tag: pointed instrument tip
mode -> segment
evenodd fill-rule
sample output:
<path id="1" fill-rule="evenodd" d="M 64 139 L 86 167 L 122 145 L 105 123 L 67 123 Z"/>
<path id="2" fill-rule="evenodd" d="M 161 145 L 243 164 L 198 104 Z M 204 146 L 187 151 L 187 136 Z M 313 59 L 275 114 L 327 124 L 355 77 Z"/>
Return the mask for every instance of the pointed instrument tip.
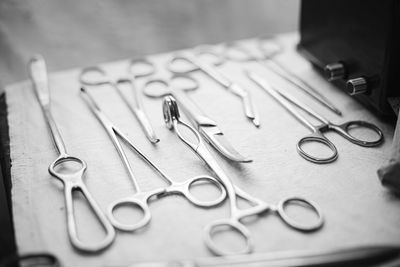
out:
<path id="1" fill-rule="evenodd" d="M 334 114 L 335 112 L 338 116 L 342 116 L 342 112 L 337 109 L 332 110 L 334 111 Z"/>
<path id="2" fill-rule="evenodd" d="M 260 127 L 260 122 L 258 117 L 254 118 L 253 117 L 252 121 L 254 125 L 258 128 Z"/>
<path id="3" fill-rule="evenodd" d="M 248 158 L 245 158 L 239 162 L 245 163 L 249 163 L 253 162 L 253 160 Z"/>
<path id="4" fill-rule="evenodd" d="M 161 140 L 155 137 L 151 137 L 149 138 L 148 138 L 151 143 L 154 144 L 156 144 Z"/>
<path id="5" fill-rule="evenodd" d="M 238 155 L 234 156 L 229 156 L 231 157 L 225 156 L 230 160 L 235 162 L 244 163 L 249 163 L 253 162 L 253 160 L 247 157 L 241 155 Z"/>

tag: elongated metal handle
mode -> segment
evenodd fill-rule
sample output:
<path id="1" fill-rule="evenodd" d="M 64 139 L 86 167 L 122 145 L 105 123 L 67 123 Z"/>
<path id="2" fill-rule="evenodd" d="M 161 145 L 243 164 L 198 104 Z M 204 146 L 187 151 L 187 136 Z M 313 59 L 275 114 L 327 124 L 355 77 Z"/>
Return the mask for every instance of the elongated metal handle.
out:
<path id="1" fill-rule="evenodd" d="M 115 237 L 115 231 L 113 227 L 101 210 L 87 189 L 83 182 L 78 183 L 73 183 L 65 182 L 65 195 L 67 215 L 68 227 L 69 236 L 72 243 L 77 249 L 88 252 L 97 252 L 102 250 L 109 246 L 113 241 Z M 80 240 L 77 234 L 77 225 L 76 223 L 73 205 L 72 192 L 75 190 L 80 190 L 86 199 L 89 205 L 97 218 L 101 224 L 106 234 L 104 238 L 100 241 L 96 243 L 85 243 Z"/>
<path id="2" fill-rule="evenodd" d="M 63 155 L 67 154 L 64 142 L 59 131 L 54 119 L 53 118 L 50 109 L 50 96 L 48 84 L 48 80 L 46 66 L 44 59 L 41 55 L 37 55 L 31 59 L 29 63 L 29 71 L 33 86 L 35 90 L 36 96 L 41 106 L 48 125 L 51 132 L 54 143 L 59 153 Z"/>
<path id="3" fill-rule="evenodd" d="M 46 65 L 44 59 L 41 55 L 35 55 L 30 61 L 28 67 L 29 65 L 29 71 L 30 77 L 33 83 L 36 94 L 40 103 L 43 107 L 47 107 L 50 103 L 50 96 L 48 82 L 47 72 Z"/>
<path id="4" fill-rule="evenodd" d="M 204 63 L 201 59 L 197 59 L 194 57 L 189 57 L 190 61 L 197 66 L 206 74 L 217 82 L 222 86 L 227 89 L 231 86 L 232 82 L 225 76 L 215 69 L 215 67 L 210 65 L 211 64 Z"/>
<path id="5" fill-rule="evenodd" d="M 302 105 L 299 105 L 296 101 L 289 99 L 284 95 L 280 92 L 273 88 L 268 81 L 257 74 L 253 72 L 246 71 L 245 72 L 248 77 L 251 80 L 272 97 L 284 108 L 294 116 L 295 118 L 312 131 L 316 131 L 316 127 L 300 113 L 289 103 L 292 103 L 302 109 L 310 113 L 311 111 Z M 323 121 L 328 123 L 326 120 Z"/>
<path id="6" fill-rule="evenodd" d="M 161 141 L 157 137 L 149 120 L 144 110 L 139 93 L 138 93 L 135 76 L 132 73 L 132 77 L 129 79 L 120 79 L 115 86 L 119 95 L 123 101 L 127 106 L 139 122 L 146 136 L 150 142 L 155 143 Z M 128 101 L 124 95 L 122 91 L 118 86 L 121 83 L 129 83 L 133 97 L 132 101 Z"/>

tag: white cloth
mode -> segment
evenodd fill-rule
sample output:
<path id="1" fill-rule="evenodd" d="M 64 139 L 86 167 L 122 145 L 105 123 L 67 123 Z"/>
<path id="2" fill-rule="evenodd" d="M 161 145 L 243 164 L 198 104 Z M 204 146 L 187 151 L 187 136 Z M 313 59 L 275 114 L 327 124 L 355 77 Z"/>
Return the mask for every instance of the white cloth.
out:
<path id="1" fill-rule="evenodd" d="M 295 52 L 296 35 L 281 37 L 288 49 L 277 58 L 293 72 L 297 73 L 325 95 L 343 111 L 344 117 L 338 117 L 316 103 L 305 95 L 253 62 L 238 64 L 230 61 L 219 68 L 222 72 L 245 86 L 254 97 L 261 119 L 261 127 L 257 130 L 244 116 L 239 99 L 225 90 L 203 74 L 194 72 L 193 77 L 199 80 L 201 88 L 189 94 L 207 115 L 214 119 L 236 149 L 255 161 L 248 164 L 232 164 L 212 151 L 234 182 L 250 193 L 273 204 L 285 196 L 299 195 L 309 198 L 318 203 L 323 210 L 326 222 L 322 230 L 306 235 L 288 228 L 276 215 L 269 214 L 247 225 L 254 237 L 256 252 L 292 249 L 314 249 L 366 244 L 400 244 L 400 223 L 399 199 L 392 197 L 379 183 L 376 171 L 387 159 L 394 127 L 381 121 L 347 95 L 328 83 L 313 70 L 308 62 Z M 211 256 L 202 239 L 202 228 L 208 222 L 228 216 L 228 203 L 213 209 L 196 208 L 181 196 L 167 196 L 151 203 L 152 220 L 149 226 L 141 231 L 133 233 L 118 232 L 114 244 L 101 254 L 91 255 L 82 254 L 73 249 L 67 237 L 65 206 L 61 183 L 49 175 L 47 167 L 57 156 L 46 124 L 30 82 L 22 82 L 6 87 L 12 168 L 12 203 L 17 242 L 19 253 L 49 251 L 57 255 L 65 266 L 93 266 L 125 264 L 138 261 L 176 259 Z M 89 165 L 85 181 L 89 189 L 103 210 L 114 200 L 133 193 L 132 186 L 119 157 L 108 136 L 79 95 L 79 68 L 50 75 L 53 114 L 70 154 L 84 159 Z M 244 66 L 266 77 L 279 88 L 290 91 L 334 122 L 361 119 L 378 125 L 385 134 L 385 144 L 374 148 L 365 148 L 354 145 L 336 134 L 327 134 L 339 150 L 339 159 L 331 164 L 319 165 L 308 162 L 296 154 L 295 143 L 310 131 L 299 123 L 269 96 L 246 78 L 242 71 Z M 141 96 L 148 115 L 161 142 L 154 146 L 146 139 L 137 121 L 112 89 L 105 86 L 91 91 L 103 110 L 120 129 L 162 169 L 174 179 L 181 180 L 200 174 L 211 174 L 204 164 L 171 132 L 164 126 L 160 101 Z M 126 150 L 143 191 L 163 184 L 159 177 L 134 153 Z M 85 238 L 99 238 L 99 228 L 81 198 L 77 197 L 77 211 L 80 233 Z M 105 69 L 115 75 L 125 73 L 128 60 L 103 65 Z M 150 56 L 162 76 L 168 75 L 164 67 L 171 54 Z M 255 40 L 245 40 L 246 45 L 255 50 Z"/>

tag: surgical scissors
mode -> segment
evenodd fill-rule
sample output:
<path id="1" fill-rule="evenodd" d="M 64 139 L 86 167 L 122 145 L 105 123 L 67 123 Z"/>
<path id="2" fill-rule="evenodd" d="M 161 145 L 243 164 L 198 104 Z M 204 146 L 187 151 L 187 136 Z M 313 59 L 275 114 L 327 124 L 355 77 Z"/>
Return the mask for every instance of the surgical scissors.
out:
<path id="1" fill-rule="evenodd" d="M 249 92 L 239 84 L 232 81 L 227 77 L 220 72 L 216 70 L 214 66 L 221 64 L 224 60 L 220 56 L 210 50 L 200 49 L 194 49 L 194 54 L 189 53 L 181 54 L 177 54 L 171 58 L 167 66 L 170 71 L 176 74 L 184 74 L 200 70 L 211 78 L 223 87 L 235 95 L 241 98 L 244 111 L 246 117 L 250 119 L 256 127 L 260 126 L 259 116 L 257 112 L 254 104 L 252 100 Z M 194 55 L 200 55 L 202 54 L 209 54 L 214 56 L 217 60 L 216 62 L 212 64 L 205 61 L 201 58 Z M 187 62 L 186 67 L 182 67 L 179 61 Z"/>
<path id="2" fill-rule="evenodd" d="M 194 90 L 199 87 L 198 82 L 190 76 L 183 74 L 174 74 L 169 80 L 159 79 L 149 79 L 143 88 L 143 93 L 147 96 L 153 98 L 160 98 L 171 94 L 180 104 L 185 113 L 192 123 L 206 140 L 220 153 L 227 158 L 233 161 L 242 162 L 251 162 L 252 160 L 239 154 L 230 144 L 225 138 L 221 130 L 220 130 L 215 122 L 204 114 L 202 112 L 184 92 Z M 177 81 L 185 82 L 183 86 L 178 86 Z M 157 83 L 159 86 L 155 86 Z"/>
<path id="3" fill-rule="evenodd" d="M 136 79 L 143 77 L 149 76 L 155 73 L 155 67 L 152 62 L 146 59 L 135 59 L 130 61 L 129 68 L 129 76 L 118 79 L 114 79 L 107 74 L 102 68 L 96 66 L 84 68 L 80 75 L 80 80 L 81 84 L 93 86 L 108 85 L 115 89 L 118 94 L 138 120 L 146 136 L 150 142 L 155 143 L 161 141 L 156 136 L 148 118 L 146 115 L 137 90 Z M 125 97 L 119 86 L 120 83 L 128 83 L 131 85 L 133 96 L 133 103 L 130 103 Z"/>
<path id="4" fill-rule="evenodd" d="M 341 111 L 336 107 L 325 97 L 317 91 L 305 81 L 289 70 L 273 57 L 283 52 L 283 47 L 278 42 L 273 40 L 273 38 L 265 38 L 261 37 L 257 39 L 258 49 L 258 54 L 254 53 L 239 43 L 235 42 L 228 43 L 225 45 L 224 52 L 226 58 L 235 61 L 243 62 L 246 61 L 255 61 L 263 67 L 266 68 L 301 90 L 327 108 L 338 115 L 342 115 Z"/>
<path id="5" fill-rule="evenodd" d="M 376 125 L 360 120 L 346 122 L 338 125 L 332 123 L 322 116 L 286 93 L 281 92 L 273 88 L 267 81 L 255 73 L 246 71 L 247 76 L 261 88 L 269 94 L 298 120 L 305 126 L 309 128 L 313 133 L 300 139 L 297 144 L 297 150 L 302 157 L 314 163 L 330 163 L 336 160 L 338 156 L 337 149 L 333 143 L 322 134 L 333 130 L 354 144 L 365 147 L 371 147 L 379 145 L 383 140 L 383 133 Z M 322 157 L 314 156 L 307 152 L 302 148 L 303 144 L 316 142 L 326 146 L 331 150 L 332 154 L 326 157 Z M 379 137 L 375 140 L 371 141 L 359 139 L 351 135 L 349 131 L 353 127 L 358 127 L 367 130 L 373 130 Z M 295 109 L 294 106 L 295 106 L 302 110 L 320 122 L 320 125 L 314 125 Z"/>
<path id="6" fill-rule="evenodd" d="M 37 55 L 29 61 L 29 68 L 30 76 L 34 86 L 36 96 L 40 104 L 48 126 L 50 130 L 54 143 L 59 155 L 55 161 L 49 165 L 48 170 L 51 175 L 63 182 L 67 216 L 67 223 L 69 238 L 74 247 L 80 250 L 90 252 L 97 252 L 109 246 L 115 240 L 115 231 L 88 190 L 82 179 L 87 168 L 86 162 L 79 158 L 71 156 L 67 153 L 65 145 L 53 117 L 51 113 L 51 102 L 45 61 L 42 56 Z M 72 192 L 76 190 L 80 191 L 85 197 L 89 205 L 104 229 L 106 234 L 104 238 L 97 243 L 89 244 L 82 242 L 79 238 L 77 232 L 77 225 L 75 219 L 73 200 Z"/>
<path id="7" fill-rule="evenodd" d="M 241 221 L 246 218 L 251 216 L 260 215 L 270 211 L 276 212 L 285 223 L 294 229 L 305 232 L 314 231 L 322 227 L 324 220 L 321 212 L 318 206 L 313 202 L 301 197 L 291 197 L 283 199 L 276 205 L 272 205 L 262 200 L 252 196 L 233 184 L 232 182 L 207 149 L 196 130 L 181 120 L 177 103 L 173 97 L 169 96 L 164 98 L 163 107 L 164 120 L 168 128 L 175 131 L 177 135 L 199 158 L 205 162 L 224 186 L 229 200 L 230 210 L 230 214 L 229 218 L 223 219 L 210 223 L 204 228 L 205 238 L 205 242 L 210 251 L 217 255 L 227 255 L 232 254 L 232 251 L 228 251 L 220 248 L 214 240 L 215 234 L 222 229 L 229 229 L 239 234 L 245 239 L 246 243 L 245 248 L 234 253 L 243 254 L 253 252 L 253 243 L 251 235 L 249 231 Z M 314 224 L 305 224 L 297 221 L 290 217 L 285 211 L 285 207 L 293 202 L 300 203 L 310 208 L 318 217 Z M 251 207 L 243 209 L 239 209 L 237 201 L 239 197 L 244 200 L 250 203 Z M 180 127 L 185 128 L 194 134 L 196 142 L 181 133 Z"/>
<path id="8" fill-rule="evenodd" d="M 117 228 L 124 231 L 134 231 L 144 226 L 150 222 L 151 218 L 150 208 L 148 202 L 154 196 L 158 196 L 164 194 L 178 194 L 182 195 L 190 202 L 196 206 L 208 208 L 218 205 L 223 202 L 226 197 L 226 192 L 220 182 L 214 178 L 206 175 L 197 176 L 182 182 L 176 182 L 169 177 L 161 170 L 122 133 L 106 116 L 95 102 L 93 98 L 87 90 L 81 87 L 81 95 L 93 113 L 101 123 L 111 139 L 121 158 L 128 172 L 131 181 L 134 187 L 135 191 L 134 195 L 117 200 L 110 204 L 107 210 L 107 214 L 112 224 Z M 155 189 L 145 192 L 141 190 L 128 160 L 117 137 L 119 137 L 148 164 L 167 182 L 168 186 Z M 199 199 L 191 193 L 190 189 L 196 184 L 205 182 L 216 187 L 220 191 L 220 195 L 216 199 L 208 201 Z M 114 215 L 115 210 L 124 206 L 129 206 L 134 209 L 136 208 L 142 211 L 143 217 L 135 223 L 131 224 L 120 222 Z"/>

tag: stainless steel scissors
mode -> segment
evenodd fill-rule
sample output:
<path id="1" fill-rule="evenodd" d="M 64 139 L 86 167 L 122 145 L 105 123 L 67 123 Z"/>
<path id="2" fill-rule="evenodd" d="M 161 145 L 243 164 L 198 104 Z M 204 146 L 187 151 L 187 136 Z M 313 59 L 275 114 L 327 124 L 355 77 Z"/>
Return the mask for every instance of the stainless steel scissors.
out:
<path id="1" fill-rule="evenodd" d="M 109 246 L 114 241 L 115 235 L 115 231 L 88 190 L 82 179 L 87 168 L 86 162 L 79 158 L 71 156 L 67 153 L 63 140 L 51 113 L 51 102 L 46 67 L 45 62 L 42 56 L 36 55 L 29 63 L 29 70 L 31 79 L 33 83 L 37 98 L 41 106 L 44 115 L 52 136 L 54 143 L 59 155 L 55 161 L 51 163 L 48 169 L 49 173 L 54 177 L 62 181 L 64 185 L 64 190 L 66 206 L 68 229 L 69 238 L 74 247 L 80 250 L 90 252 L 97 252 Z M 85 197 L 94 213 L 104 229 L 106 234 L 105 238 L 98 242 L 89 244 L 81 241 L 78 237 L 74 211 L 73 199 L 72 192 L 78 189 Z"/>
<path id="2" fill-rule="evenodd" d="M 194 49 L 194 53 L 198 55 L 204 54 L 208 54 L 212 55 L 217 58 L 217 62 L 213 65 L 209 63 L 204 61 L 201 57 L 197 57 L 193 54 L 189 53 L 181 54 L 175 54 L 169 62 L 167 66 L 170 71 L 176 74 L 184 74 L 200 70 L 211 78 L 223 87 L 235 95 L 241 98 L 244 111 L 245 115 L 251 120 L 256 127 L 260 126 L 259 116 L 257 112 L 254 104 L 252 100 L 249 92 L 239 84 L 232 81 L 221 73 L 215 69 L 215 65 L 218 65 L 223 62 L 223 59 L 218 55 L 214 53 L 210 50 L 205 51 L 204 49 Z M 181 61 L 181 63 L 186 62 L 186 66 L 181 66 L 183 65 L 178 63 Z"/>
<path id="3" fill-rule="evenodd" d="M 94 66 L 95 67 L 88 67 L 83 69 L 80 75 L 80 82 L 84 85 L 98 86 L 106 84 L 114 88 L 121 98 L 138 120 L 146 136 L 152 143 L 156 143 L 160 141 L 156 136 L 148 118 L 145 113 L 136 87 L 136 79 L 143 77 L 149 76 L 155 73 L 155 68 L 152 62 L 146 59 L 135 59 L 130 61 L 129 68 L 127 76 L 119 79 L 114 79 L 107 74 L 102 68 Z M 120 83 L 128 83 L 131 85 L 133 96 L 133 103 L 130 103 L 124 96 L 118 85 Z"/>
<path id="4" fill-rule="evenodd" d="M 246 71 L 248 77 L 270 95 L 288 111 L 300 122 L 311 130 L 312 134 L 301 138 L 297 144 L 297 150 L 302 157 L 314 163 L 329 163 L 334 161 L 337 159 L 338 155 L 337 149 L 333 143 L 322 134 L 329 131 L 334 131 L 356 145 L 367 147 L 371 147 L 379 145 L 383 140 L 383 133 L 376 125 L 360 120 L 346 122 L 338 125 L 332 123 L 325 118 L 306 106 L 296 99 L 286 93 L 281 92 L 273 88 L 267 81 L 255 73 Z M 314 156 L 304 150 L 302 146 L 307 143 L 314 143 L 316 142 L 326 146 L 332 151 L 331 156 L 323 157 Z M 350 134 L 350 128 L 355 127 L 374 131 L 379 137 L 375 140 L 371 141 L 359 139 Z M 320 122 L 320 125 L 314 125 L 293 107 L 295 106 L 302 110 Z"/>
<path id="5" fill-rule="evenodd" d="M 251 235 L 249 231 L 241 221 L 246 218 L 251 216 L 264 214 L 269 211 L 276 212 L 286 224 L 295 229 L 305 232 L 314 231 L 322 227 L 324 220 L 321 212 L 318 206 L 314 203 L 302 197 L 291 197 L 283 199 L 276 205 L 272 205 L 262 200 L 250 195 L 238 187 L 234 185 L 207 149 L 196 130 L 181 120 L 177 103 L 173 97 L 167 95 L 163 102 L 163 113 L 166 124 L 169 129 L 174 129 L 179 138 L 201 159 L 204 161 L 215 174 L 219 180 L 224 186 L 229 199 L 230 210 L 230 214 L 229 218 L 218 220 L 207 225 L 204 230 L 205 234 L 205 242 L 210 251 L 217 255 L 239 254 L 250 253 L 253 249 L 253 243 Z M 221 229 L 228 229 L 242 235 L 246 242 L 245 246 L 243 250 L 234 252 L 221 249 L 213 239 Z M 318 218 L 315 223 L 309 224 L 305 224 L 297 221 L 290 217 L 285 211 L 285 207 L 293 202 L 300 203 L 308 207 L 316 214 Z M 237 202 L 238 197 L 252 204 L 250 208 L 240 209 Z M 196 141 L 180 133 L 182 128 L 189 130 L 195 137 Z"/>
<path id="6" fill-rule="evenodd" d="M 290 83 L 304 92 L 324 106 L 338 115 L 342 115 L 341 111 L 336 107 L 325 97 L 317 91 L 305 81 L 289 70 L 275 59 L 275 56 L 283 52 L 283 47 L 271 37 L 261 37 L 257 39 L 258 49 L 258 53 L 254 53 L 239 43 L 235 42 L 227 43 L 225 46 L 225 57 L 231 60 L 242 62 L 245 61 L 255 61 L 262 66 L 272 71 L 283 79 Z"/>
<path id="7" fill-rule="evenodd" d="M 115 201 L 111 203 L 107 210 L 107 214 L 112 224 L 118 229 L 126 231 L 133 231 L 142 227 L 149 223 L 151 216 L 150 210 L 148 202 L 154 196 L 158 196 L 162 194 L 178 194 L 182 195 L 186 198 L 193 204 L 200 207 L 209 208 L 218 205 L 223 202 L 226 197 L 226 192 L 220 182 L 214 178 L 206 175 L 197 176 L 182 182 L 176 182 L 169 177 L 161 170 L 136 147 L 105 115 L 100 109 L 89 92 L 82 87 L 80 93 L 94 114 L 103 126 L 111 139 L 121 158 L 127 170 L 135 190 L 135 194 Z M 163 178 L 167 182 L 168 186 L 155 189 L 145 192 L 141 190 L 135 177 L 133 171 L 117 137 L 119 137 Z M 207 183 L 215 187 L 219 190 L 220 194 L 216 199 L 207 201 L 199 199 L 189 191 L 193 185 L 200 183 Z M 120 222 L 114 215 L 115 210 L 123 206 L 141 210 L 143 217 L 137 222 L 130 224 Z"/>
<path id="8" fill-rule="evenodd" d="M 252 160 L 239 154 L 230 144 L 225 138 L 222 132 L 214 121 L 205 115 L 193 102 L 186 94 L 185 92 L 197 89 L 199 86 L 196 80 L 187 75 L 181 74 L 174 74 L 169 80 L 157 79 L 149 79 L 143 88 L 143 91 L 146 96 L 154 98 L 160 98 L 171 94 L 180 104 L 185 113 L 193 125 L 197 128 L 200 133 L 217 151 L 230 160 L 240 162 L 251 162 Z M 176 85 L 180 80 L 184 80 L 184 86 Z M 153 86 L 156 84 L 160 85 L 162 86 Z"/>

